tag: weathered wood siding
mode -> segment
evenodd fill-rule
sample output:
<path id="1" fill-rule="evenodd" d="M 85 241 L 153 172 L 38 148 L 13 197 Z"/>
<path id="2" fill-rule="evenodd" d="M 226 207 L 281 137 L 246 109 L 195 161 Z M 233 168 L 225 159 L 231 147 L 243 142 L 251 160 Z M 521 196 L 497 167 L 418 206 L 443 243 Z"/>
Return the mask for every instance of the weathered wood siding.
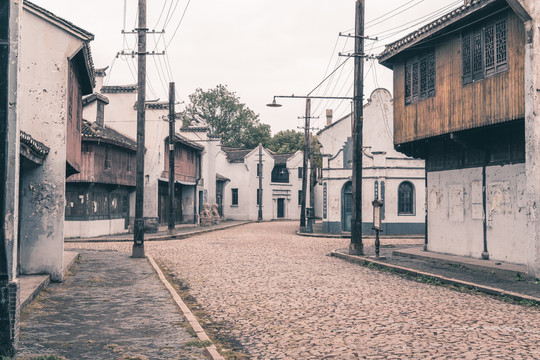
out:
<path id="1" fill-rule="evenodd" d="M 524 80 L 524 27 L 522 22 L 513 12 L 509 12 L 507 21 L 508 70 L 463 86 L 462 77 L 461 32 L 444 39 L 435 47 L 436 73 L 436 96 L 405 106 L 404 61 L 394 64 L 394 143 L 399 144 L 462 130 L 523 118 L 525 113 Z"/>
<path id="2" fill-rule="evenodd" d="M 183 181 L 193 183 L 196 181 L 197 175 L 197 160 L 198 152 L 179 143 L 176 143 L 175 156 L 175 181 Z M 167 178 L 169 177 L 169 151 L 164 151 L 164 171 L 162 177 Z M 169 149 L 168 139 L 165 143 L 165 149 Z"/>
<path id="3" fill-rule="evenodd" d="M 69 62 L 68 93 L 67 125 L 66 138 L 66 160 L 76 171 L 80 171 L 81 167 L 81 133 L 82 111 L 82 93 L 79 78 L 72 62 Z"/>
<path id="4" fill-rule="evenodd" d="M 84 142 L 82 154 L 82 161 L 81 172 L 68 178 L 68 182 L 87 182 L 130 186 L 135 186 L 135 152 L 119 147 L 102 143 Z M 110 168 L 105 169 L 105 154 L 107 146 L 109 147 L 111 164 Z M 131 170 L 128 170 L 128 157 L 131 157 Z"/>

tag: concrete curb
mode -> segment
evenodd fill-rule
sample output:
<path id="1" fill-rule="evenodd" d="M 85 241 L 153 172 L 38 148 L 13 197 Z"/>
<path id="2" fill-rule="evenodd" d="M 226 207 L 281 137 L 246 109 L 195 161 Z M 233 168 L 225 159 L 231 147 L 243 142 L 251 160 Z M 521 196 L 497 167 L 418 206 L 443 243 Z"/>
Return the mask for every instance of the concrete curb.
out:
<path id="1" fill-rule="evenodd" d="M 224 230 L 248 224 L 253 223 L 253 221 L 247 221 L 245 222 L 239 223 L 212 229 L 197 230 L 189 232 L 177 234 L 171 234 L 155 236 L 150 236 L 144 239 L 146 241 L 160 241 L 179 240 L 206 233 L 215 231 Z M 116 242 L 133 242 L 133 238 L 125 239 L 117 239 L 113 238 L 98 238 L 86 239 L 82 238 L 72 239 L 65 239 L 64 242 L 69 243 L 93 243 Z"/>
<path id="2" fill-rule="evenodd" d="M 464 281 L 458 279 L 450 278 L 435 274 L 424 272 L 379 261 L 370 258 L 352 255 L 344 254 L 335 250 L 331 252 L 331 256 L 345 260 L 352 263 L 363 264 L 373 264 L 383 268 L 392 270 L 398 273 L 415 276 L 426 276 L 434 278 L 445 284 L 460 286 L 470 289 L 479 291 L 490 295 L 501 296 L 507 296 L 518 301 L 529 301 L 535 303 L 536 305 L 540 305 L 540 298 L 508 291 L 501 289 Z"/>
<path id="3" fill-rule="evenodd" d="M 20 311 L 22 312 L 37 296 L 40 292 L 50 284 L 50 275 L 45 275 L 37 276 L 33 275 L 27 276 L 23 275 L 18 278 L 21 284 Z M 31 277 L 35 277 L 38 285 L 33 285 L 31 289 L 28 293 L 23 290 L 23 282 L 27 282 L 24 280 Z"/>
<path id="4" fill-rule="evenodd" d="M 308 237 L 329 238 L 337 238 L 341 239 L 345 238 L 349 238 L 352 236 L 349 234 L 336 234 L 314 233 L 303 233 L 299 231 L 295 233 L 300 236 Z M 408 236 L 396 235 L 381 235 L 379 239 L 424 239 L 424 235 L 412 235 Z M 375 235 L 363 235 L 363 238 L 368 239 L 375 239 Z"/>
<path id="5" fill-rule="evenodd" d="M 202 341 L 208 341 L 212 342 L 206 333 L 190 310 L 181 298 L 173 287 L 165 277 L 163 273 L 157 264 L 151 256 L 146 256 L 162 282 L 169 291 L 178 307 L 179 307 L 198 337 Z M 216 346 L 212 343 L 213 344 L 205 348 L 214 360 L 226 360 L 218 353 Z"/>

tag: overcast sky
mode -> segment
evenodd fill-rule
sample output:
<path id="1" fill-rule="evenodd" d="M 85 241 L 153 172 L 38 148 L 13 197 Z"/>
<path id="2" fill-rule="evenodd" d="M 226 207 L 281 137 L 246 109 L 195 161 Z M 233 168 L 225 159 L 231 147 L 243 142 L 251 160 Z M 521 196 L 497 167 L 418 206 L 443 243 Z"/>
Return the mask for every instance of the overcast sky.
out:
<path id="1" fill-rule="evenodd" d="M 178 101 L 188 101 L 188 97 L 196 88 L 209 89 L 223 83 L 260 116 L 261 121 L 271 125 L 273 133 L 286 129 L 295 129 L 302 124 L 297 118 L 304 115 L 305 101 L 300 99 L 283 99 L 281 108 L 266 108 L 274 95 L 305 95 L 318 85 L 324 77 L 347 58 L 336 56 L 340 52 L 350 53 L 353 49 L 353 39 L 339 38 L 338 33 L 353 33 L 355 0 L 148 0 L 148 28 L 158 30 L 165 28 L 165 35 L 148 35 L 148 50 L 162 51 L 167 43 L 167 56 L 154 56 L 147 59 L 149 81 L 151 85 L 147 87 L 147 99 L 159 98 L 163 101 L 167 100 L 168 81 L 175 81 Z M 108 85 L 136 83 L 136 60 L 128 56 L 115 57 L 120 50 L 131 51 L 135 49 L 135 35 L 121 35 L 123 27 L 129 32 L 135 28 L 137 0 L 32 0 L 33 2 L 91 32 L 96 36 L 91 45 L 96 68 L 110 66 Z M 380 37 L 378 42 L 366 41 L 366 51 L 371 54 L 379 54 L 385 45 L 416 29 L 428 21 L 449 11 L 463 2 L 454 0 L 366 0 L 366 35 Z M 318 89 L 318 95 L 333 96 L 352 96 L 352 58 Z M 378 86 L 392 90 L 391 72 L 372 60 L 365 63 L 365 98 Z M 313 121 L 316 126 L 324 125 L 325 108 L 333 108 L 335 120 L 350 111 L 350 101 L 313 101 L 312 114 L 321 118 Z"/>

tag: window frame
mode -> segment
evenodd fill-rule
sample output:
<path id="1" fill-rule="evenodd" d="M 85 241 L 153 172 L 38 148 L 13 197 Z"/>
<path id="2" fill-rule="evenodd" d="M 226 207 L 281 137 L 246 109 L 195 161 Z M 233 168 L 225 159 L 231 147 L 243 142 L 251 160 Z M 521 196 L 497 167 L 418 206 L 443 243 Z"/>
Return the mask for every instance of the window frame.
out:
<path id="1" fill-rule="evenodd" d="M 404 96 L 406 105 L 417 103 L 432 97 L 436 96 L 436 65 L 435 50 L 433 49 L 420 56 L 415 56 L 410 58 L 405 62 L 404 77 Z"/>
<path id="2" fill-rule="evenodd" d="M 507 16 L 504 16 L 491 19 L 480 26 L 461 34 L 461 53 L 462 85 L 464 86 L 479 80 L 485 79 L 508 70 L 508 23 Z M 474 50 L 478 50 L 476 54 Z"/>
<path id="3" fill-rule="evenodd" d="M 105 146 L 104 164 L 104 168 L 105 170 L 109 170 L 112 168 L 111 151 L 111 147 L 108 145 Z"/>
<path id="4" fill-rule="evenodd" d="M 231 191 L 231 206 L 238 206 L 239 204 L 239 193 L 238 188 L 232 188 Z"/>
<path id="5" fill-rule="evenodd" d="M 414 185 L 411 181 L 405 180 L 400 183 L 397 190 L 398 194 L 397 195 L 397 216 L 415 216 L 415 189 Z M 404 185 L 410 186 L 410 195 L 407 199 L 401 194 L 407 194 L 401 190 Z M 406 201 L 410 201 L 410 204 L 404 203 Z"/>

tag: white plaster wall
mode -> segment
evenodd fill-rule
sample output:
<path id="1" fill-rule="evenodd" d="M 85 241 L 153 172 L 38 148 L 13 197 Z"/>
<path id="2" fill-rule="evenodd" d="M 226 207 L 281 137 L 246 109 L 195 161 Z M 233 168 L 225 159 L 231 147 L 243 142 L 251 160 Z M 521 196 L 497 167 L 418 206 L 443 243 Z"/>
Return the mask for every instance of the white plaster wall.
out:
<path id="1" fill-rule="evenodd" d="M 20 64 L 19 69 L 20 90 L 19 116 L 21 129 L 50 148 L 50 152 L 41 167 L 25 173 L 25 178 L 21 182 L 23 201 L 20 217 L 23 221 L 21 228 L 21 269 L 23 273 L 50 273 L 53 280 L 62 280 L 65 197 L 66 137 L 68 60 L 82 44 L 81 40 L 25 10 L 22 15 Z"/>
<path id="2" fill-rule="evenodd" d="M 224 176 L 225 176 L 232 180 L 224 186 L 224 192 L 225 194 L 223 207 L 228 219 L 237 220 L 254 220 L 250 214 L 251 203 L 256 204 L 256 194 L 252 195 L 250 187 L 249 171 L 244 163 L 228 163 L 224 155 L 220 154 L 217 158 L 217 171 Z M 238 189 L 238 205 L 232 205 L 232 197 L 231 193 L 234 188 Z"/>
<path id="3" fill-rule="evenodd" d="M 104 116 L 106 125 L 133 139 L 137 139 L 137 111 L 133 108 L 136 101 L 137 93 L 133 92 L 131 93 L 104 93 L 103 95 L 109 99 L 109 104 L 106 105 L 104 109 Z M 93 119 L 84 117 L 90 121 L 95 121 L 95 114 Z M 96 89 L 98 92 L 101 88 L 96 85 Z M 147 122 L 147 129 L 149 124 Z M 154 122 L 150 122 L 151 125 Z"/>
<path id="4" fill-rule="evenodd" d="M 97 114 L 97 101 L 95 100 L 88 104 L 84 106 L 83 107 L 83 119 L 84 119 L 92 123 L 96 122 Z M 107 105 L 105 105 L 105 110 L 107 107 Z M 105 120 L 106 122 L 106 117 Z"/>
<path id="5" fill-rule="evenodd" d="M 194 202 L 195 190 L 195 186 L 183 186 L 182 192 L 183 210 L 182 208 L 183 221 L 190 223 L 192 223 L 194 219 L 194 206 L 193 208 Z"/>
<path id="6" fill-rule="evenodd" d="M 165 144 L 164 140 L 169 134 L 168 122 L 165 120 L 168 115 L 168 110 L 164 109 L 146 109 L 146 115 L 145 138 L 146 149 L 145 156 L 145 172 L 144 216 L 151 218 L 157 218 L 158 214 L 158 180 L 161 176 L 164 170 L 164 158 Z"/>
<path id="7" fill-rule="evenodd" d="M 487 167 L 486 171 L 487 199 L 486 209 L 487 217 L 487 240 L 490 259 L 522 264 L 527 264 L 527 235 L 526 231 L 527 221 L 527 209 L 525 163 L 512 165 Z"/>
<path id="8" fill-rule="evenodd" d="M 483 251 L 482 195 L 481 191 L 482 179 L 482 168 L 472 168 L 456 170 L 432 172 L 428 172 L 428 250 L 438 252 L 480 258 Z M 475 209 L 472 208 L 475 203 Z"/>
<path id="9" fill-rule="evenodd" d="M 65 221 L 64 233 L 66 238 L 93 237 L 97 236 L 117 234 L 128 232 L 125 228 L 125 219 L 112 219 L 110 220 L 79 221 Z"/>

